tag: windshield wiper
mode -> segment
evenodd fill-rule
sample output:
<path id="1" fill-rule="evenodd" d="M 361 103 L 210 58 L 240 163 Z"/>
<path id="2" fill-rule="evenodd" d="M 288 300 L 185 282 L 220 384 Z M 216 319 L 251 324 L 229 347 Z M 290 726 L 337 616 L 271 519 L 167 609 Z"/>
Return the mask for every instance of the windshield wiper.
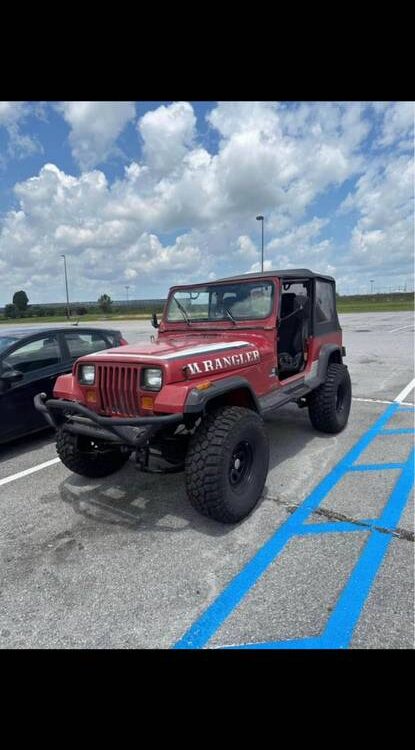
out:
<path id="1" fill-rule="evenodd" d="M 186 310 L 185 309 L 179 301 L 175 298 L 174 299 L 179 309 L 182 313 L 185 320 L 188 326 L 189 325 L 190 327 L 191 323 L 189 317 Z"/>
<path id="2" fill-rule="evenodd" d="M 234 324 L 236 325 L 236 321 L 234 317 L 230 311 L 226 306 L 223 306 L 223 308 L 227 315 Z"/>

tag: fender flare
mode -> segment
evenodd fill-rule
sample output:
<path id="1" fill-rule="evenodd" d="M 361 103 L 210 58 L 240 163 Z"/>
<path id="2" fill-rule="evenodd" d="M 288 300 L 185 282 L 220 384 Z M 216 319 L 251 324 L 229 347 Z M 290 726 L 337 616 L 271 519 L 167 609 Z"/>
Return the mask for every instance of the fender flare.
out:
<path id="1" fill-rule="evenodd" d="M 244 389 L 248 391 L 251 397 L 257 412 L 261 414 L 261 411 L 258 399 L 251 386 L 248 380 L 239 376 L 234 376 L 221 380 L 214 381 L 210 387 L 205 390 L 199 391 L 194 387 L 189 393 L 186 400 L 183 411 L 184 415 L 189 415 L 194 416 L 204 412 L 208 403 L 215 398 L 236 390 Z M 195 381 L 195 386 L 198 384 Z"/>
<path id="2" fill-rule="evenodd" d="M 340 362 L 343 363 L 343 347 L 336 344 L 324 344 L 321 348 L 319 352 L 318 364 L 317 373 L 317 377 L 320 382 L 324 381 L 326 376 L 329 360 L 331 355 L 335 352 L 339 352 L 340 358 Z"/>

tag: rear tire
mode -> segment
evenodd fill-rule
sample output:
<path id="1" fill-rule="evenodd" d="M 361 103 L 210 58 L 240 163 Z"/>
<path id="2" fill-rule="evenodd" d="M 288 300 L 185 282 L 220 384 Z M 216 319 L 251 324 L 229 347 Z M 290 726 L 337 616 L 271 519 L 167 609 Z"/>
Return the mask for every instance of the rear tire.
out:
<path id="1" fill-rule="evenodd" d="M 309 417 L 314 428 L 322 432 L 334 434 L 343 430 L 347 424 L 350 412 L 352 391 L 350 376 L 346 366 L 338 363 L 333 363 L 328 365 L 325 382 L 309 395 L 308 399 Z"/>
<path id="2" fill-rule="evenodd" d="M 267 475 L 269 460 L 269 451 L 268 436 L 262 419 L 257 413 L 245 408 L 235 406 L 222 408 L 207 416 L 191 439 L 185 465 L 187 494 L 193 507 L 204 515 L 223 523 L 236 523 L 246 517 L 256 505 L 262 493 Z"/>
<path id="3" fill-rule="evenodd" d="M 125 464 L 129 457 L 129 453 L 122 453 L 119 448 L 111 448 L 104 451 L 94 450 L 91 445 L 90 450 L 86 450 L 87 445 L 92 442 L 87 439 L 82 438 L 83 444 L 81 448 L 79 437 L 59 428 L 57 432 L 56 443 L 56 449 L 59 457 L 64 465 L 73 472 L 85 477 L 92 478 L 98 478 L 108 476 L 119 470 Z"/>

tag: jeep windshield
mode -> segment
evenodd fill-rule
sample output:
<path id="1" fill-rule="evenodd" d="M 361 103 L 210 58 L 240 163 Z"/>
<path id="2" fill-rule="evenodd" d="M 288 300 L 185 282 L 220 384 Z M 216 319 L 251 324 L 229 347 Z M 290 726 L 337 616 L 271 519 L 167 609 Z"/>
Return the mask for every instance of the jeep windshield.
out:
<path id="1" fill-rule="evenodd" d="M 274 291 L 274 285 L 270 282 L 258 281 L 227 284 L 208 285 L 204 287 L 178 289 L 170 297 L 167 310 L 166 322 L 177 322 L 181 321 L 187 323 L 226 320 L 233 324 L 237 321 L 262 319 L 268 317 L 272 310 Z"/>

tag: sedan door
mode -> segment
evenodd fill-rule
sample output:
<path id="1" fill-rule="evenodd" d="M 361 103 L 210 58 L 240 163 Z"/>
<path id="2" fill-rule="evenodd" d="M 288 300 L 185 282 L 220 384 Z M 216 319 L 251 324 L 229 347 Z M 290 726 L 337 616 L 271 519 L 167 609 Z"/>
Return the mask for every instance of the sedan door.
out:
<path id="1" fill-rule="evenodd" d="M 16 344 L 10 349 L 2 354 L 0 361 L 0 440 L 10 439 L 42 428 L 46 426 L 43 415 L 36 410 L 33 403 L 34 396 L 40 392 L 44 392 L 51 397 L 54 383 L 58 374 L 65 370 L 70 370 L 70 363 L 65 363 L 59 340 L 59 335 L 44 334 L 34 337 L 29 341 Z M 8 384 L 5 380 L 1 380 L 1 376 L 12 371 L 18 371 L 23 376 L 19 379 Z"/>

